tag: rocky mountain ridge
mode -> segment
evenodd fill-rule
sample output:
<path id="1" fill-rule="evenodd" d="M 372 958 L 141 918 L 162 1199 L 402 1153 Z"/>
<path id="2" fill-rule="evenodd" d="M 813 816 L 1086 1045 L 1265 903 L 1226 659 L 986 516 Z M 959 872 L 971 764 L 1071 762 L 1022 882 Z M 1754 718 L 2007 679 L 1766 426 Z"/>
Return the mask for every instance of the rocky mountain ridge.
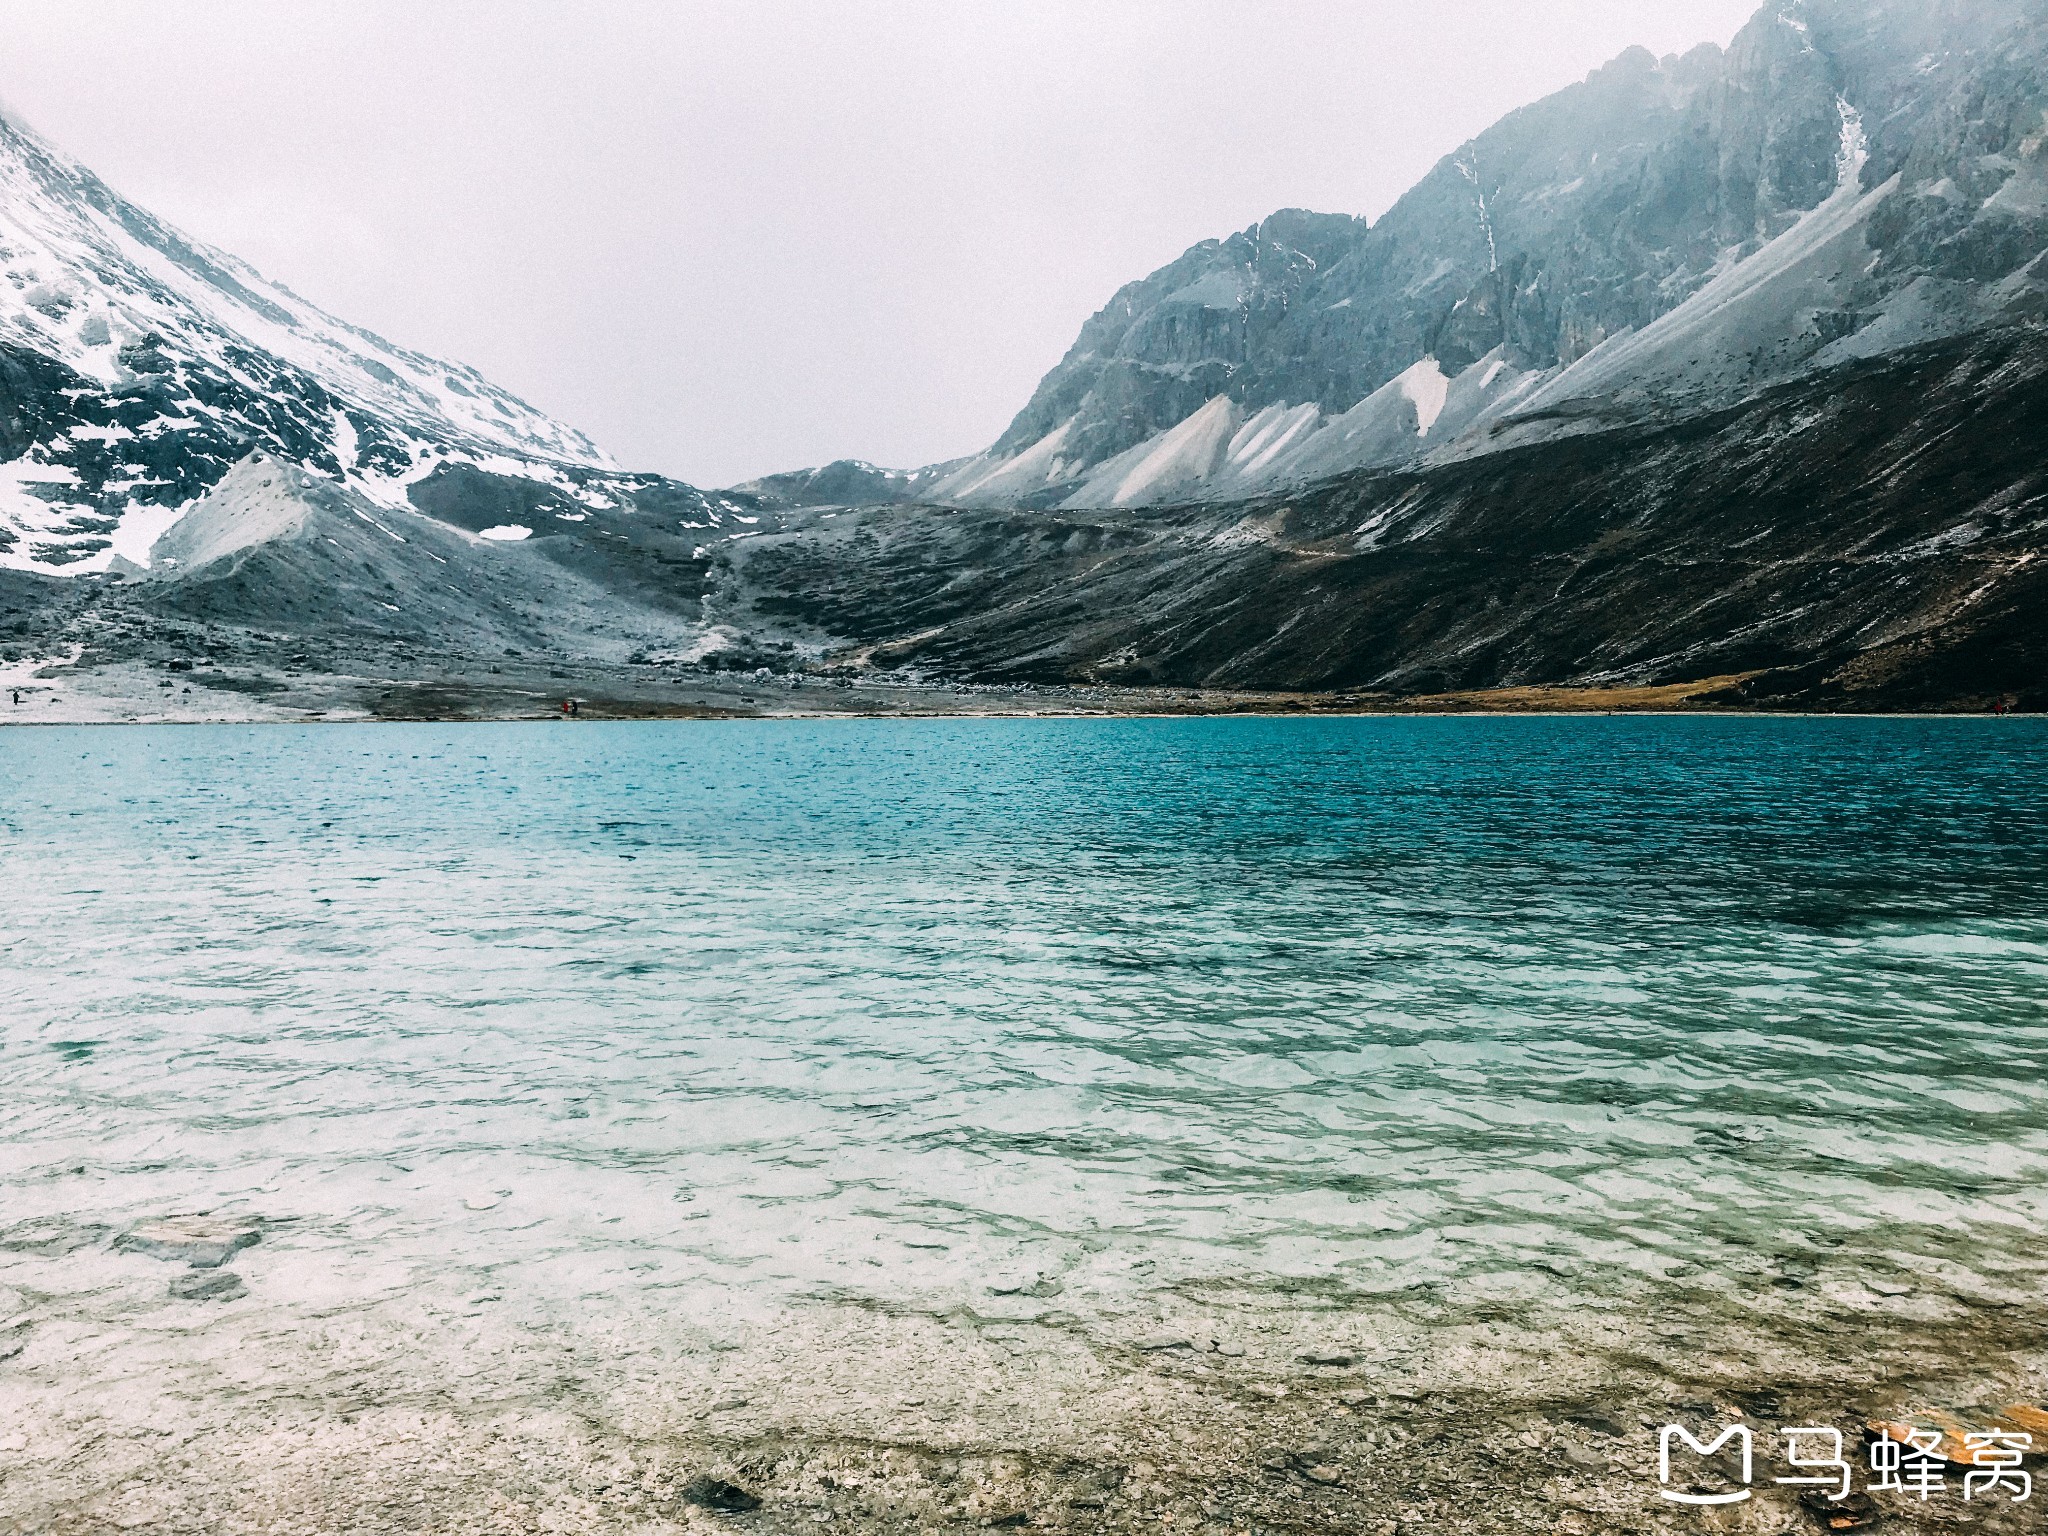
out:
<path id="1" fill-rule="evenodd" d="M 1634 48 L 1575 86 L 1512 114 L 1448 156 L 1377 221 L 1289 209 L 1225 240 L 1205 242 L 1110 300 L 995 445 L 938 477 L 928 499 L 957 506 L 1113 507 L 1252 496 L 1354 470 L 1448 461 L 1601 426 L 1717 408 L 1761 387 L 1863 357 L 2048 315 L 2048 11 L 2041 0 L 1793 0 L 1764 7 L 1724 51 L 1711 45 L 1661 59 Z"/>
<path id="2" fill-rule="evenodd" d="M 737 506 L 658 476 L 626 474 L 582 433 L 553 420 L 470 369 L 402 348 L 328 314 L 231 256 L 190 239 L 122 197 L 19 121 L 0 114 L 0 568 L 71 574 L 149 567 L 153 542 L 250 455 L 265 455 L 344 485 L 373 505 L 401 513 L 474 496 L 485 485 L 506 492 L 504 514 L 541 503 L 570 520 L 641 501 L 687 506 L 699 526 L 718 526 Z"/>

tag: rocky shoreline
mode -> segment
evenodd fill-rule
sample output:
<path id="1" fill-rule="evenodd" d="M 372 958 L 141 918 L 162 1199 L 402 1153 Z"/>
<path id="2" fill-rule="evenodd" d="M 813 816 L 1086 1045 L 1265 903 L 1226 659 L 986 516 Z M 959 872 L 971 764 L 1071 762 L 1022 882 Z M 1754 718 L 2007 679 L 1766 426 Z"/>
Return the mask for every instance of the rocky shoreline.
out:
<path id="1" fill-rule="evenodd" d="M 1971 1423 L 2048 1394 L 2048 1323 L 2029 1272 L 1987 1280 L 1896 1270 L 1870 1257 L 1684 1277 L 1624 1301 L 1558 1277 L 1539 1299 L 1487 1307 L 1424 1293 L 1374 1297 L 1223 1284 L 1099 1303 L 1005 1292 L 937 1313 L 829 1298 L 553 1296 L 479 1276 L 454 1253 L 445 1272 L 395 1277 L 317 1222 L 190 1215 L 115 1226 L 47 1217 L 0 1230 L 0 1285 L 15 1316 L 0 1374 L 0 1530 L 12 1533 L 361 1531 L 524 1532 L 958 1532 L 994 1528 L 1205 1533 L 1672 1532 L 1701 1529 L 1702 1514 L 1657 1498 L 1656 1437 L 1665 1422 L 1705 1436 L 1748 1422 L 1764 1448 L 1782 1424 L 1835 1425 L 1858 1448 L 1873 1417 Z M 2029 1529 L 2025 1505 L 1865 1496 L 1832 1506 L 1758 1474 L 1755 1498 L 1703 1527 L 1731 1531 Z"/>
<path id="2" fill-rule="evenodd" d="M 294 640 L 276 645 L 201 646 L 201 655 L 32 656 L 0 667 L 0 724 L 269 723 L 316 721 L 539 721 L 871 717 L 1702 713 L 1781 713 L 1743 697 L 1744 673 L 1658 687 L 1520 687 L 1415 695 L 1075 684 L 992 684 L 939 680 L 899 671 L 847 668 L 733 671 L 712 667 L 423 655 L 410 648 L 323 646 L 317 663 Z"/>

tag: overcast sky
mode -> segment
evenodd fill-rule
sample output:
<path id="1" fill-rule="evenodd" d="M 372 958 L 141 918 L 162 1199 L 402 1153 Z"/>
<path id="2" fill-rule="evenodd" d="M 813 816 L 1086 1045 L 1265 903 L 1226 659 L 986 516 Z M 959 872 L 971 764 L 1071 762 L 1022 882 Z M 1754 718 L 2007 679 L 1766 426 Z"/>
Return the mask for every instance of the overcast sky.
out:
<path id="1" fill-rule="evenodd" d="M 1755 0 L 818 0 L 0 0 L 0 97 L 132 198 L 342 316 L 402 343 L 463 361 L 589 433 L 625 463 L 712 485 L 851 455 L 901 467 L 974 452 L 995 438 L 1084 322 L 1121 284 L 1285 205 L 1377 215 L 1438 158 L 1512 108 L 1569 83 L 1635 42 L 1662 53 L 1732 37 Z"/>

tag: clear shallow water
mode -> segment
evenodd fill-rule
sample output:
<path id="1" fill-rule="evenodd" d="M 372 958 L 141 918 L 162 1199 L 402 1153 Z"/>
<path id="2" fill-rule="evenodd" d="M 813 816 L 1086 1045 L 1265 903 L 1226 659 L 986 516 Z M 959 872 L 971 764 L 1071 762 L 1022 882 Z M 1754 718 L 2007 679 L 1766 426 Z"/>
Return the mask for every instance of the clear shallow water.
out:
<path id="1" fill-rule="evenodd" d="M 11 1214 L 120 1222 L 163 1210 L 240 1206 L 296 1223 L 297 1242 L 378 1263 L 388 1289 L 449 1268 L 569 1297 L 635 1286 L 883 1298 L 910 1307 L 1085 1307 L 1176 1283 L 1289 1284 L 1478 1300 L 1622 1291 L 1665 1273 L 1809 1274 L 1839 1252 L 1967 1279 L 2036 1258 L 2048 1172 L 2048 731 L 2035 721 L 1353 720 L 811 722 L 520 727 L 56 729 L 0 733 L 0 1182 Z"/>

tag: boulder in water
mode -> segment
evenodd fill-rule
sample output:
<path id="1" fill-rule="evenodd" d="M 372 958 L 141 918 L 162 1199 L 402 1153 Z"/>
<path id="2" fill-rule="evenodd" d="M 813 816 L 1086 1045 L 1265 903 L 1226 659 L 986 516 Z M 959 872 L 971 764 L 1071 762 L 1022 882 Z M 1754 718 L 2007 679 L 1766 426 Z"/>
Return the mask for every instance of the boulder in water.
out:
<path id="1" fill-rule="evenodd" d="M 141 1223 L 116 1239 L 115 1249 L 189 1264 L 194 1269 L 213 1269 L 223 1265 L 239 1251 L 260 1241 L 260 1227 L 254 1218 L 184 1215 L 161 1218 Z"/>

